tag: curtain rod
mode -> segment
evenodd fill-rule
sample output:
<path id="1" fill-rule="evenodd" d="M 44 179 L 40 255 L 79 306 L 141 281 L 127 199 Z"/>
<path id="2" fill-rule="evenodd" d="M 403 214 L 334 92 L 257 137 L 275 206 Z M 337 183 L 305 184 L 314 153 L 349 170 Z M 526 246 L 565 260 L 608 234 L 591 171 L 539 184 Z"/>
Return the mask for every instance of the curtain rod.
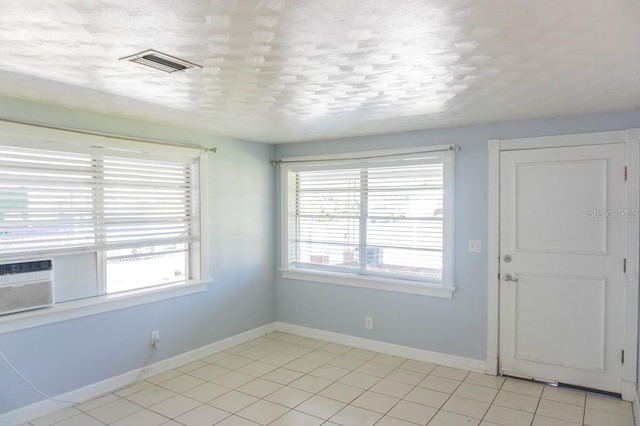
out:
<path id="1" fill-rule="evenodd" d="M 408 152 L 393 154 L 385 154 L 366 156 L 355 157 L 337 158 L 324 158 L 304 160 L 275 160 L 271 161 L 272 165 L 282 164 L 301 163 L 315 162 L 332 161 L 346 161 L 359 160 L 380 158 L 402 156 L 417 154 L 437 152 L 446 151 L 458 151 L 462 148 L 455 144 L 448 147 L 448 148 L 419 151 Z"/>
<path id="2" fill-rule="evenodd" d="M 108 133 L 83 130 L 79 129 L 60 126 L 48 125 L 22 121 L 6 119 L 0 119 L 1 122 L 31 126 L 45 129 L 66 131 L 81 134 L 104 137 L 114 139 L 126 140 L 128 141 L 146 143 L 163 145 L 186 148 L 199 149 L 208 152 L 217 153 L 217 147 L 209 148 L 194 144 L 187 144 L 183 143 L 159 141 L 148 139 L 124 136 Z"/>

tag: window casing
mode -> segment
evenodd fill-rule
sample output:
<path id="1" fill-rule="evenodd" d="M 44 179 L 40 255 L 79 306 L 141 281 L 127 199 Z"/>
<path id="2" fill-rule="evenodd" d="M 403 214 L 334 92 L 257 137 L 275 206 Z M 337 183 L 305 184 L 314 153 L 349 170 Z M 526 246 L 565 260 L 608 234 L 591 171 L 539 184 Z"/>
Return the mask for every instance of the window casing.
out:
<path id="1" fill-rule="evenodd" d="M 453 290 L 453 199 L 454 149 L 448 145 L 416 150 L 393 150 L 351 154 L 327 159 L 308 158 L 287 159 L 282 165 L 283 222 L 282 269 L 283 277 L 447 297 L 451 297 Z"/>
<path id="2" fill-rule="evenodd" d="M 201 150 L 115 140 L 54 130 L 44 132 L 27 126 L 6 126 L 9 130 L 0 141 L 0 263 L 30 259 L 53 258 L 56 277 L 54 292 L 56 303 L 115 294 L 137 293 L 198 282 L 206 278 L 200 259 L 202 253 L 201 178 L 205 158 Z M 83 276 L 74 277 L 81 271 Z"/>

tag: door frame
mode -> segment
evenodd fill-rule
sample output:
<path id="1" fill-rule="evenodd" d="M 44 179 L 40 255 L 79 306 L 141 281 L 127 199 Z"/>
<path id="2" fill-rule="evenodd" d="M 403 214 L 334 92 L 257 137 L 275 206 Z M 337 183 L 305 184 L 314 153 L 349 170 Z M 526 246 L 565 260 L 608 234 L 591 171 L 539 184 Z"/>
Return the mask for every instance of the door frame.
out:
<path id="1" fill-rule="evenodd" d="M 500 268 L 500 152 L 504 151 L 542 148 L 625 143 L 626 148 L 627 176 L 626 207 L 630 209 L 640 209 L 640 128 L 626 130 L 513 139 L 493 139 L 488 142 L 489 157 L 488 190 L 488 237 L 487 244 L 488 264 L 487 351 L 485 369 L 488 374 L 497 375 L 499 366 L 499 296 L 500 282 L 499 277 Z M 622 399 L 632 402 L 636 397 L 638 342 L 638 291 L 639 286 L 638 273 L 640 269 L 640 218 L 630 214 L 627 220 L 627 238 L 626 242 L 627 270 L 625 277 L 624 310 L 624 346 L 625 360 L 622 370 Z"/>

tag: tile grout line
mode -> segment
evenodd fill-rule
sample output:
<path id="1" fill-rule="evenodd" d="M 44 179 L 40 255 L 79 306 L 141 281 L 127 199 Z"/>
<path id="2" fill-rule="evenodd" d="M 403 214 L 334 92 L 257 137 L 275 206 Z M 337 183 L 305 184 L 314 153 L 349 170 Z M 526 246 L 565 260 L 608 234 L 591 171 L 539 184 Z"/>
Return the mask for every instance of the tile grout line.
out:
<path id="1" fill-rule="evenodd" d="M 316 339 L 303 337 L 288 333 L 276 333 L 274 337 L 269 337 L 269 333 L 228 349 L 211 354 L 192 362 L 198 362 L 204 365 L 184 371 L 180 370 L 183 366 L 161 373 L 157 376 L 167 373 L 176 374 L 158 383 L 151 382 L 146 379 L 126 386 L 102 396 L 83 402 L 83 404 L 112 394 L 116 399 L 97 406 L 85 411 L 76 407 L 82 404 L 71 406 L 79 412 L 74 415 L 56 422 L 55 424 L 61 423 L 78 416 L 84 414 L 102 424 L 102 421 L 89 412 L 108 404 L 118 401 L 126 401 L 139 409 L 134 412 L 109 422 L 111 424 L 127 418 L 143 411 L 148 411 L 156 414 L 166 419 L 166 423 L 172 421 L 177 421 L 151 409 L 151 407 L 176 396 L 181 396 L 192 399 L 197 402 L 197 406 L 175 416 L 177 418 L 203 406 L 214 407 L 211 402 L 233 391 L 256 398 L 253 402 L 234 413 L 221 409 L 225 413 L 230 414 L 219 422 L 223 422 L 233 416 L 247 418 L 237 414 L 261 401 L 267 402 L 283 407 L 286 411 L 269 422 L 270 424 L 294 411 L 311 416 L 326 424 L 334 417 L 349 407 L 361 409 L 382 416 L 373 423 L 378 424 L 386 417 L 396 418 L 388 414 L 402 401 L 412 402 L 405 399 L 409 394 L 417 389 L 423 389 L 447 394 L 446 398 L 439 408 L 422 403 L 417 404 L 436 409 L 434 414 L 429 420 L 429 424 L 441 411 L 466 416 L 465 414 L 448 411 L 443 408 L 461 387 L 465 383 L 497 391 L 479 422 L 486 421 L 486 417 L 490 409 L 495 406 L 496 399 L 509 379 L 505 379 L 498 388 L 481 384 L 467 382 L 473 373 L 465 370 L 457 369 L 466 373 L 452 391 L 440 391 L 419 385 L 429 377 L 439 377 L 445 379 L 459 381 L 453 376 L 434 374 L 438 368 L 451 368 L 431 363 L 424 363 L 434 366 L 428 373 L 411 370 L 402 366 L 411 359 L 400 357 L 394 357 L 402 361 L 398 364 L 394 362 L 382 362 L 376 358 L 385 354 L 346 345 L 337 344 Z M 364 388 L 355 386 L 359 391 L 358 395 L 346 402 L 319 394 L 334 384 L 339 384 L 355 387 L 339 381 L 353 373 L 357 373 L 377 379 L 372 384 Z M 341 408 L 327 419 L 323 419 L 314 415 L 297 410 L 299 406 L 315 396 L 320 396 L 344 404 Z M 371 393 L 398 400 L 383 413 L 353 404 L 353 402 L 367 393 Z M 146 407 L 128 399 L 129 398 L 152 387 L 156 387 L 172 393 L 174 395 Z M 269 396 L 283 389 L 289 389 L 304 392 L 309 392 L 310 396 L 290 406 L 267 400 Z M 227 390 L 205 402 L 183 394 L 207 383 L 211 383 Z M 271 383 L 280 387 L 259 397 L 243 391 L 240 388 L 259 379 Z M 248 376 L 251 380 L 231 388 L 214 382 L 217 378 L 233 372 Z M 394 392 L 390 394 L 376 392 L 372 389 L 385 380 L 405 386 L 409 389 L 399 397 Z M 270 373 L 280 369 L 290 371 L 301 376 L 285 384 L 262 378 Z M 178 392 L 169 387 L 162 386 L 172 380 L 180 377 L 191 378 L 202 382 Z M 312 392 L 302 389 L 290 386 L 294 382 L 305 378 L 310 379 L 317 379 L 328 383 Z M 425 375 L 415 384 L 389 378 L 389 376 L 399 370 Z M 206 379 L 190 374 L 195 371 L 208 366 L 214 366 L 227 370 L 211 379 Z M 313 372 L 324 367 L 340 368 L 348 372 L 334 379 L 332 375 L 328 377 L 312 375 Z M 259 362 L 274 367 L 263 374 L 258 368 L 259 375 L 238 371 L 255 362 Z M 280 359 L 277 364 L 262 361 L 264 358 L 278 354 L 291 356 L 290 360 L 283 364 Z M 235 357 L 247 361 L 232 368 L 216 363 L 231 357 Z M 357 366 L 347 368 L 331 363 L 342 357 L 360 362 Z M 302 364 L 303 371 L 296 370 L 286 366 L 299 360 L 303 360 L 314 366 L 310 370 Z M 334 356 L 321 361 L 305 357 L 316 351 L 325 352 Z M 115 393 L 132 387 L 145 382 L 148 386 L 130 394 L 122 396 Z M 367 371 L 357 371 L 368 364 L 375 364 L 386 367 L 372 374 Z M 251 357 L 239 354 L 255 348 L 262 349 L 265 353 L 258 357 Z M 546 387 L 537 398 L 537 402 L 530 425 L 535 421 Z M 322 350 L 329 345 L 336 345 L 345 349 L 340 351 Z M 582 425 L 586 418 L 586 400 L 588 395 L 586 395 L 582 409 Z M 261 348 L 260 345 L 267 345 L 271 342 L 279 342 L 270 347 L 282 346 L 278 349 Z M 212 357 L 217 354 L 226 354 L 212 361 L 204 361 L 205 358 Z M 359 357 L 356 352 L 349 356 L 351 351 L 365 351 Z M 603 413 L 615 415 L 617 413 L 601 410 L 595 410 Z M 301 343 L 306 340 L 315 342 L 308 346 Z M 527 413 L 527 411 L 505 406 L 514 410 Z M 469 398 L 482 403 L 481 399 Z M 520 395 L 530 395 L 525 393 L 515 392 Z M 30 422 L 25 425 L 34 426 Z M 286 353 L 289 348 L 292 353 Z M 233 364 L 233 360 L 228 361 Z M 553 399 L 549 400 L 559 402 Z"/>

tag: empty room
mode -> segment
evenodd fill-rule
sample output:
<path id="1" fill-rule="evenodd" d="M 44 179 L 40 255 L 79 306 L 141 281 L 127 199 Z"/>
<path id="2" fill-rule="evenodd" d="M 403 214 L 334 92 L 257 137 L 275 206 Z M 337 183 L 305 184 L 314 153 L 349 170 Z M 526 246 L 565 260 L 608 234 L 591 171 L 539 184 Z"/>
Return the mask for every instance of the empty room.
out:
<path id="1" fill-rule="evenodd" d="M 359 426 L 631 426 L 640 413 L 638 362 L 640 208 L 640 2 L 628 0 L 532 1 L 406 0 L 8 0 L 0 3 L 0 426 L 309 426 L 328 425 Z"/>

